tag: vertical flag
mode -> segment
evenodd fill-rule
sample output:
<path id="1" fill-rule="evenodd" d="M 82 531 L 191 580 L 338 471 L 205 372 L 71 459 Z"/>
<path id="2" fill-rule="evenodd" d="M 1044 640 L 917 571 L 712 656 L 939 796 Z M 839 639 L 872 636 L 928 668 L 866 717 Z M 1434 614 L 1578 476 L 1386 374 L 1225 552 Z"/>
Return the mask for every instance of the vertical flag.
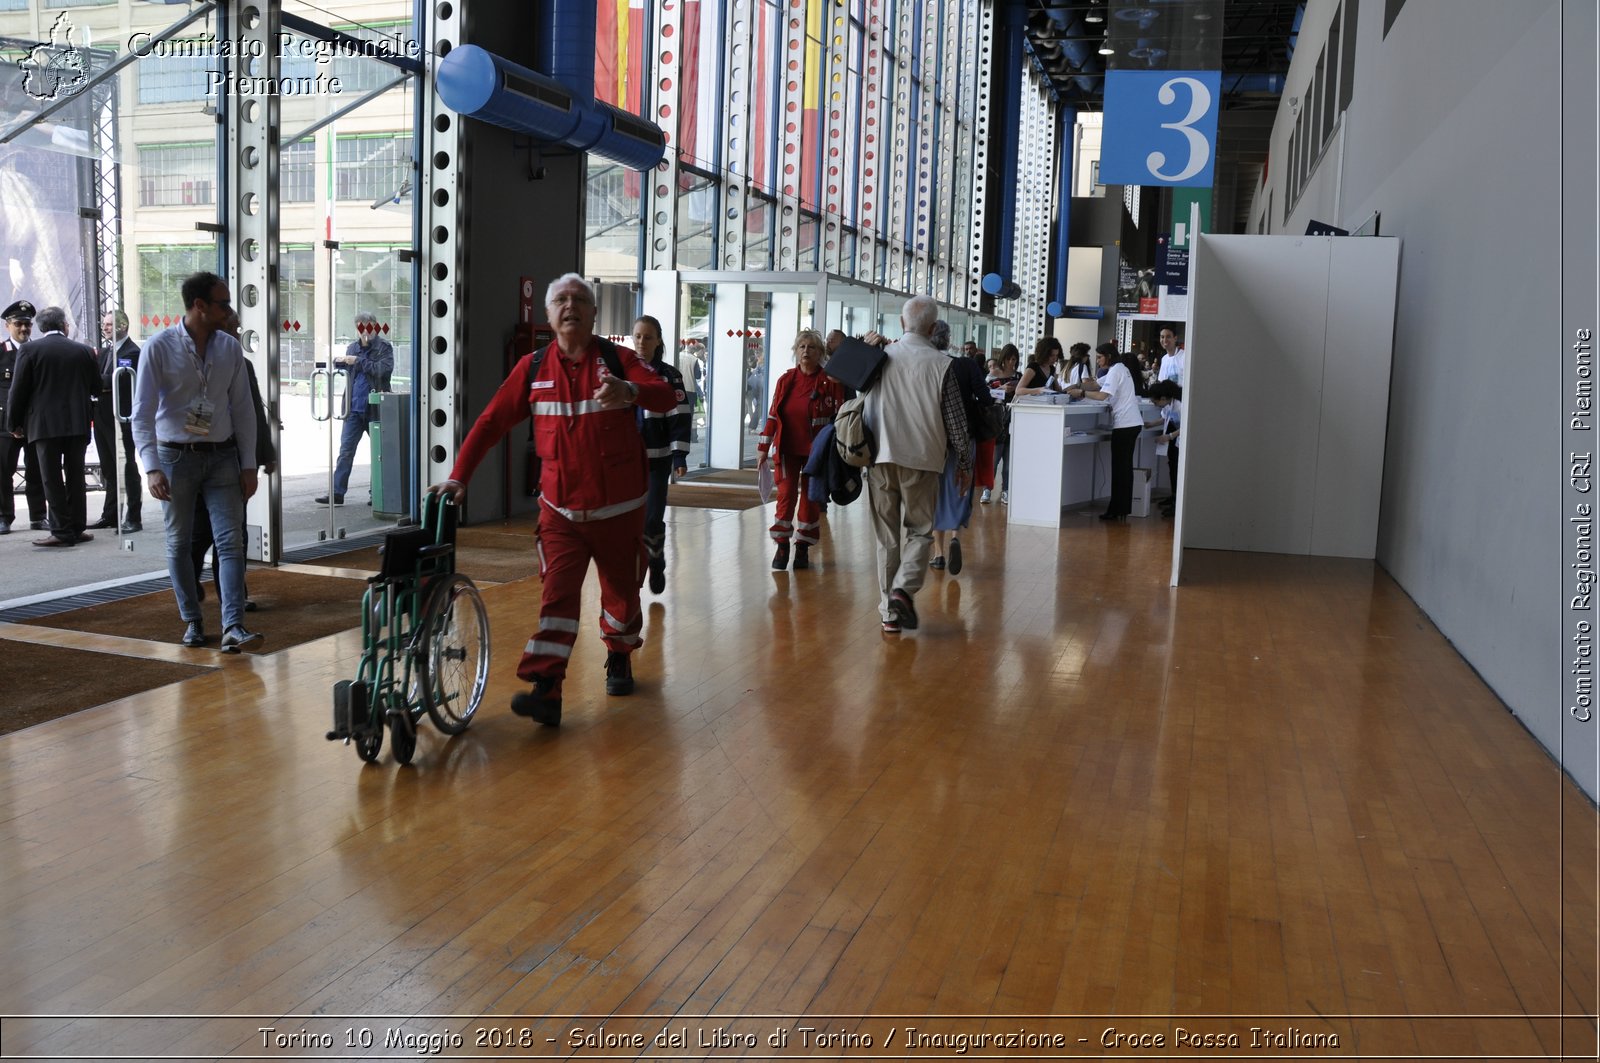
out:
<path id="1" fill-rule="evenodd" d="M 701 0 L 686 0 L 684 5 L 681 42 L 682 46 L 679 69 L 680 84 L 677 146 L 681 157 L 698 162 L 701 158 L 698 143 L 700 109 L 699 88 L 699 68 L 702 60 L 701 21 Z M 715 129 L 714 124 L 707 127 Z"/>
<path id="2" fill-rule="evenodd" d="M 597 101 L 619 106 L 622 98 L 620 91 L 625 68 L 621 60 L 623 42 L 619 34 L 624 32 L 625 20 L 618 20 L 618 4 L 625 4 L 627 0 L 596 0 L 596 14 L 594 94 Z"/>
<path id="3" fill-rule="evenodd" d="M 773 36 L 770 4 L 765 0 L 758 0 L 755 6 L 757 11 L 755 45 L 752 55 L 753 76 L 751 85 L 749 135 L 745 146 L 746 156 L 749 160 L 748 172 L 752 183 L 762 187 L 768 187 L 767 144 L 773 137 L 768 122 L 768 113 L 772 78 L 770 57 L 777 44 Z"/>
<path id="4" fill-rule="evenodd" d="M 625 63 L 618 62 L 625 81 L 619 91 L 619 108 L 652 121 L 657 117 L 648 113 L 648 97 L 644 91 L 644 49 L 646 44 L 644 0 L 618 0 L 619 4 L 626 2 L 626 18 L 619 22 L 619 56 L 625 56 Z M 643 184 L 640 172 L 628 167 L 624 177 L 625 193 L 628 199 L 637 203 L 642 194 Z"/>
<path id="5" fill-rule="evenodd" d="M 823 135 L 820 117 L 826 73 L 824 66 L 821 38 L 824 31 L 824 0 L 807 0 L 806 23 L 806 39 L 804 53 L 802 120 L 800 154 L 800 198 L 804 206 L 815 210 L 819 204 L 818 181 L 823 163 Z"/>

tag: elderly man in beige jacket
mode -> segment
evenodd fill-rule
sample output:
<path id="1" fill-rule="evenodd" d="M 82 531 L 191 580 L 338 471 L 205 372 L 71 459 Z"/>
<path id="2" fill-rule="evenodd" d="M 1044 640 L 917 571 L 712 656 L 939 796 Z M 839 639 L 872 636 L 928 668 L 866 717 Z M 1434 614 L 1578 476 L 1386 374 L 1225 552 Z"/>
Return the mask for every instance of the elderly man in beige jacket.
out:
<path id="1" fill-rule="evenodd" d="M 952 361 L 928 340 L 939 311 L 933 298 L 918 295 L 907 301 L 900 314 L 904 335 L 887 347 L 883 371 L 866 395 L 864 416 L 877 441 L 876 459 L 867 476 L 878 555 L 882 629 L 887 635 L 915 629 L 919 622 L 912 598 L 922 585 L 928 566 L 939 481 L 949 447 L 958 455 L 960 488 L 964 494 L 971 487 L 968 426 L 958 382 L 951 371 Z"/>

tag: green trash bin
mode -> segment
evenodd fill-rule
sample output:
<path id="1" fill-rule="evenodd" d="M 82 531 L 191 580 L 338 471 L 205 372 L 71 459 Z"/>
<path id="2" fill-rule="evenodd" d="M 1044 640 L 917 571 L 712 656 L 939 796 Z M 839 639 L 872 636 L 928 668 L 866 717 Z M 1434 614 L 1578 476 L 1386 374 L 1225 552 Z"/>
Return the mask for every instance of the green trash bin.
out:
<path id="1" fill-rule="evenodd" d="M 399 519 L 409 513 L 411 501 L 410 466 L 409 456 L 411 443 L 409 394 L 388 392 L 370 394 L 368 402 L 377 406 L 378 416 L 370 425 L 372 465 L 371 479 L 374 515 L 384 519 Z"/>

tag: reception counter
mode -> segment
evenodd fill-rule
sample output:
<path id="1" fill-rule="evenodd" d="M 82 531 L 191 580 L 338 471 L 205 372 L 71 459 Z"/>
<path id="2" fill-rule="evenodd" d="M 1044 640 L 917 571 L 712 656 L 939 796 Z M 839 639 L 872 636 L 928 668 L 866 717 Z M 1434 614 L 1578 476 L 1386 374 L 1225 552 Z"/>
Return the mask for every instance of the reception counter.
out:
<path id="1" fill-rule="evenodd" d="M 1008 457 L 1010 468 L 1008 523 L 1058 528 L 1063 510 L 1110 498 L 1110 407 L 1106 401 L 1086 399 L 1073 402 L 1054 402 L 1047 396 L 1026 396 L 1012 405 Z M 1157 461 L 1155 440 L 1160 428 L 1142 430 L 1134 458 L 1134 467 L 1150 470 L 1152 488 L 1165 468 L 1165 457 Z M 1141 419 L 1148 421 L 1158 418 L 1160 410 L 1151 403 L 1141 400 Z M 1135 508 L 1145 485 L 1137 473 L 1135 479 Z"/>

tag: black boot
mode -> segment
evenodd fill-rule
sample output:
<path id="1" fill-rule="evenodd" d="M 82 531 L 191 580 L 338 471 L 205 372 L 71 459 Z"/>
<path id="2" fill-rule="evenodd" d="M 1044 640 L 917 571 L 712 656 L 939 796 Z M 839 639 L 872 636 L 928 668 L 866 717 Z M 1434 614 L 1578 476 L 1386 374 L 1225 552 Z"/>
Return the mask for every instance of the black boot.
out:
<path id="1" fill-rule="evenodd" d="M 809 569 L 809 558 L 808 556 L 809 544 L 805 543 L 797 543 L 795 546 L 793 569 L 798 570 Z"/>
<path id="2" fill-rule="evenodd" d="M 606 691 L 608 695 L 623 696 L 631 694 L 634 690 L 634 681 L 631 669 L 631 654 L 613 651 L 608 653 L 606 664 Z"/>
<path id="3" fill-rule="evenodd" d="M 561 699 L 559 695 L 550 696 L 556 684 L 552 679 L 534 679 L 532 690 L 514 695 L 511 702 L 512 711 L 519 716 L 528 717 L 543 725 L 552 727 L 559 726 L 561 717 Z"/>
<path id="4" fill-rule="evenodd" d="M 781 541 L 777 545 L 772 562 L 772 569 L 777 570 L 784 570 L 788 567 L 790 556 L 790 544 L 786 541 Z"/>

